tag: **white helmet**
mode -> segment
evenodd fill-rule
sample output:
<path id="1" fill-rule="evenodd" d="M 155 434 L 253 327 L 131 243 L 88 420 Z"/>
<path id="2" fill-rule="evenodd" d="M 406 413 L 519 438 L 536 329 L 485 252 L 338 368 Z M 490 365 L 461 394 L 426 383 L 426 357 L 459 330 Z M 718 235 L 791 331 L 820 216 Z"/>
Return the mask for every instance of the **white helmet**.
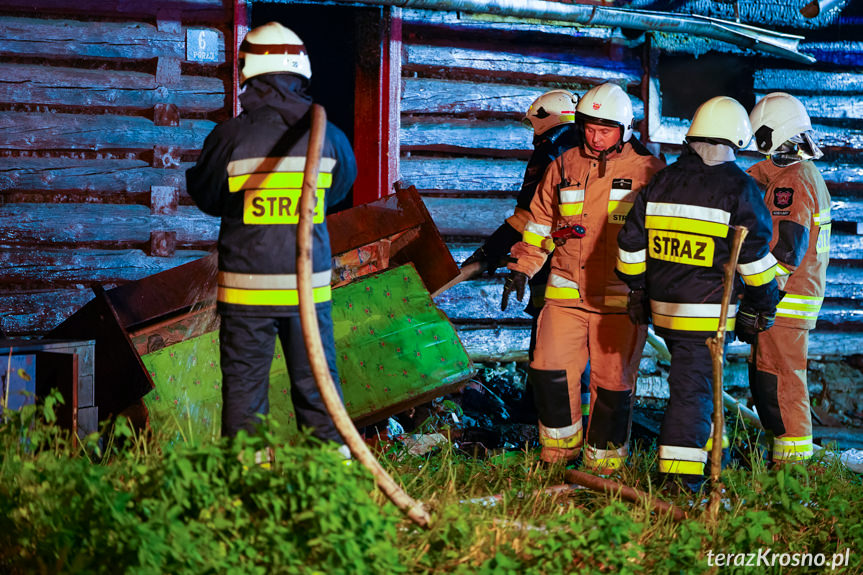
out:
<path id="1" fill-rule="evenodd" d="M 811 121 L 802 103 L 796 98 L 786 93 L 776 92 L 765 96 L 756 104 L 749 116 L 758 151 L 765 155 L 769 155 L 776 151 L 783 143 L 798 135 L 812 130 Z"/>
<path id="2" fill-rule="evenodd" d="M 745 148 L 751 139 L 751 127 L 748 114 L 743 106 L 735 99 L 725 96 L 718 96 L 708 100 L 699 106 L 695 113 L 691 124 L 686 136 L 687 140 L 699 139 L 720 140 L 736 149 Z"/>
<path id="3" fill-rule="evenodd" d="M 580 99 L 576 108 L 576 115 L 581 118 L 587 123 L 596 123 L 604 125 L 618 126 L 620 130 L 620 145 L 630 140 L 632 134 L 634 116 L 631 101 L 621 87 L 615 84 L 605 83 L 591 89 Z"/>
<path id="4" fill-rule="evenodd" d="M 243 63 L 240 73 L 240 84 L 255 76 L 271 73 L 292 73 L 310 80 L 311 76 L 311 65 L 306 49 L 302 41 L 294 32 L 277 22 L 270 22 L 264 25 L 254 28 L 247 33 L 239 49 L 239 57 Z"/>
<path id="5" fill-rule="evenodd" d="M 574 122 L 575 116 L 575 106 L 578 102 L 578 96 L 566 90 L 559 89 L 547 92 L 536 99 L 530 106 L 522 121 L 532 127 L 535 135 L 540 135 L 555 126 Z"/>

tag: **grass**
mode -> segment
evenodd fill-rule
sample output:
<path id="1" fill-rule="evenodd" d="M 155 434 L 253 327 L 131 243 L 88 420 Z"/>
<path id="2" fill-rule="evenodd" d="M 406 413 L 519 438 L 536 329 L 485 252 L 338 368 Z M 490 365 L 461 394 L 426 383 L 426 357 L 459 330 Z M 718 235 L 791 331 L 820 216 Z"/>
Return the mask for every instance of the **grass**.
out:
<path id="1" fill-rule="evenodd" d="M 197 444 L 193 438 L 174 443 L 138 434 L 122 423 L 101 441 L 95 436 L 76 446 L 50 424 L 53 397 L 41 408 L 28 408 L 10 415 L 0 426 L 0 573 L 183 573 L 416 574 L 715 573 L 783 573 L 830 572 L 831 561 L 848 550 L 837 573 L 863 573 L 863 491 L 860 478 L 832 459 L 816 459 L 807 465 L 768 470 L 753 456 L 753 470 L 732 468 L 723 472 L 723 505 L 718 518 L 707 517 L 702 499 L 680 496 L 673 501 L 687 510 L 688 518 L 680 523 L 645 506 L 580 489 L 550 495 L 549 488 L 562 483 L 563 467 L 542 467 L 533 451 L 515 451 L 479 460 L 461 453 L 449 443 L 424 457 L 411 455 L 395 443 L 380 452 L 382 463 L 412 496 L 425 502 L 434 520 L 427 530 L 412 525 L 375 489 L 369 474 L 359 464 L 345 466 L 331 448 L 307 439 L 294 446 L 275 445 L 272 428 L 258 437 L 241 437 L 233 443 Z M 619 480 L 654 494 L 655 448 L 636 449 Z M 269 470 L 249 464 L 255 451 L 269 446 L 276 451 L 275 465 Z M 762 563 L 716 568 L 717 554 L 735 554 L 727 560 Z M 815 563 L 822 553 L 827 566 L 795 566 L 793 561 Z M 738 429 L 738 445 L 753 443 Z"/>

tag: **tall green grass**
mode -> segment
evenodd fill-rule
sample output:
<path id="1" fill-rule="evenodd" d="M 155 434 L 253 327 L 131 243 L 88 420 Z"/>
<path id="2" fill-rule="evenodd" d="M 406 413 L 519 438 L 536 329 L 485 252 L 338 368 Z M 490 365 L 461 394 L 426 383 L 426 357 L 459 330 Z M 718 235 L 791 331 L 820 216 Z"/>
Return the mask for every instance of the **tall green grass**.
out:
<path id="1" fill-rule="evenodd" d="M 849 564 L 832 572 L 863 573 L 863 490 L 860 479 L 833 460 L 820 459 L 805 465 L 768 470 L 753 456 L 754 470 L 728 469 L 722 475 L 725 491 L 718 519 L 707 517 L 703 499 L 679 495 L 674 502 L 688 511 L 688 519 L 678 523 L 646 506 L 583 490 L 549 491 L 563 479 L 563 467 L 541 465 L 532 451 L 510 452 L 483 460 L 466 456 L 449 444 L 425 456 L 410 455 L 396 443 L 380 453 L 382 463 L 413 497 L 423 500 L 433 514 L 433 525 L 423 530 L 408 521 L 375 489 L 370 475 L 358 464 L 344 465 L 332 448 L 306 437 L 295 445 L 278 445 L 271 427 L 258 436 L 211 444 L 139 435 L 120 420 L 111 433 L 72 445 L 67 435 L 51 426 L 53 397 L 43 405 L 8 414 L 0 427 L 0 573 L 117 573 L 154 574 L 243 573 L 408 574 L 727 573 L 785 573 L 828 572 L 833 555 L 848 550 Z M 823 553 L 829 565 L 821 568 L 741 565 L 718 569 L 707 562 L 718 553 L 766 554 L 768 559 L 783 553 Z M 658 496 L 652 480 L 655 449 L 637 449 L 618 479 Z M 256 451 L 272 448 L 276 458 L 271 470 L 250 464 Z"/>

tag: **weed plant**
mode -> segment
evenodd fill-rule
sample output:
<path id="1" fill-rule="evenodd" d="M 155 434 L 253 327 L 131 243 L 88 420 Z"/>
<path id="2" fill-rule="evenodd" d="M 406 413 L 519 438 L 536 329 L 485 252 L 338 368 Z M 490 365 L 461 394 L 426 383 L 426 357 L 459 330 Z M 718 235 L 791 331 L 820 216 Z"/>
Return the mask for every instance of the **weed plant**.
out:
<path id="1" fill-rule="evenodd" d="M 718 517 L 707 514 L 706 497 L 679 495 L 672 501 L 688 513 L 679 523 L 649 506 L 582 489 L 551 489 L 563 482 L 563 466 L 543 466 L 532 451 L 511 452 L 484 459 L 470 457 L 449 444 L 423 456 L 412 455 L 395 443 L 378 455 L 386 469 L 432 512 L 433 522 L 427 530 L 414 525 L 388 503 L 360 464 L 345 465 L 330 446 L 318 444 L 307 436 L 295 446 L 276 445 L 274 429 L 266 426 L 259 436 L 202 445 L 189 436 L 177 443 L 135 433 L 121 419 L 110 434 L 95 435 L 75 445 L 52 425 L 54 396 L 39 408 L 29 407 L 8 415 L 0 427 L 0 573 L 115 573 L 154 574 L 245 573 L 350 574 L 425 574 L 716 573 L 863 573 L 863 491 L 860 479 L 832 459 L 821 457 L 808 464 L 769 470 L 751 453 L 752 470 L 732 467 L 722 473 L 723 494 Z M 654 483 L 655 446 L 638 447 L 615 479 L 662 498 Z M 826 566 L 782 566 L 783 554 L 795 554 L 801 560 L 824 553 Z M 715 567 L 717 554 L 741 554 L 742 562 L 757 560 L 758 553 L 770 563 Z M 255 452 L 273 448 L 275 461 L 270 469 L 252 464 Z M 831 572 L 831 560 L 847 551 L 848 561 Z M 742 432 L 734 440 L 749 445 L 753 441 Z"/>

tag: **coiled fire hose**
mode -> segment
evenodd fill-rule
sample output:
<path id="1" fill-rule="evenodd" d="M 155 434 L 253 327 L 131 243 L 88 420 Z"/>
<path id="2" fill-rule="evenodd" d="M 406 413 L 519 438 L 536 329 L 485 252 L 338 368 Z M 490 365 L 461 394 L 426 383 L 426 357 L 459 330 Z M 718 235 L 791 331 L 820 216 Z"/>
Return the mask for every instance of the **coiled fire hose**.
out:
<path id="1" fill-rule="evenodd" d="M 299 211 L 297 238 L 297 267 L 299 307 L 303 336 L 312 371 L 326 408 L 334 422 L 335 426 L 355 458 L 371 472 L 379 489 L 417 525 L 427 527 L 431 518 L 422 503 L 411 498 L 383 469 L 360 436 L 348 414 L 336 389 L 327 363 L 319 329 L 312 288 L 312 253 L 313 239 L 312 234 L 320 160 L 326 131 L 326 112 L 320 105 L 313 104 L 309 142 L 305 165 Z"/>

